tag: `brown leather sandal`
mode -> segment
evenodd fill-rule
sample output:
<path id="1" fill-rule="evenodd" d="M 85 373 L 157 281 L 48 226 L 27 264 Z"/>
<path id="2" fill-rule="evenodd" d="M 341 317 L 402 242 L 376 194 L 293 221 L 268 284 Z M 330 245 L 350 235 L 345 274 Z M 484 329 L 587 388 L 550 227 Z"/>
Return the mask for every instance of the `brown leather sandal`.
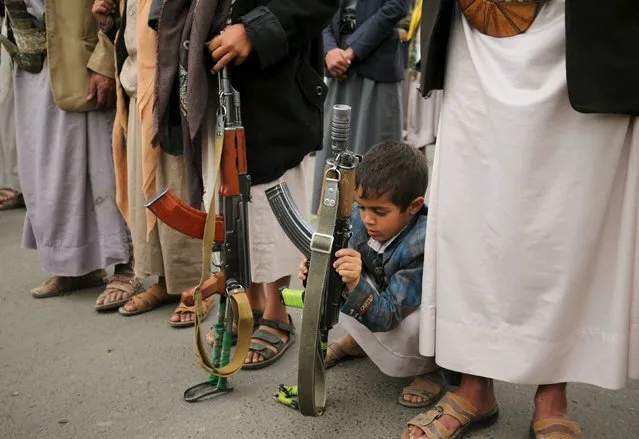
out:
<path id="1" fill-rule="evenodd" d="M 583 439 L 583 435 L 577 423 L 565 419 L 555 418 L 548 418 L 533 423 L 530 428 L 530 439 Z"/>
<path id="2" fill-rule="evenodd" d="M 490 426 L 497 421 L 499 414 L 499 410 L 497 405 L 486 413 L 480 415 L 477 411 L 469 402 L 454 394 L 449 392 L 434 407 L 427 411 L 416 416 L 407 423 L 408 427 L 412 426 L 416 426 L 424 432 L 421 438 L 432 439 L 459 439 L 464 437 L 469 431 Z M 444 415 L 448 415 L 458 421 L 461 425 L 457 430 L 450 432 L 439 419 Z M 410 439 L 410 431 L 407 427 L 402 434 L 402 439 Z"/>
<path id="3" fill-rule="evenodd" d="M 152 285 L 146 290 L 134 296 L 127 301 L 127 303 L 132 302 L 136 307 L 136 311 L 128 311 L 125 309 L 125 305 L 120 307 L 117 312 L 124 316 L 132 316 L 142 314 L 169 303 L 179 300 L 180 295 L 169 295 L 163 287 L 156 283 Z"/>
<path id="4" fill-rule="evenodd" d="M 195 315 L 195 306 L 188 306 L 181 302 L 178 306 L 174 311 L 172 317 L 175 315 L 187 314 L 191 314 Z M 202 320 L 205 319 L 213 305 L 214 295 L 211 295 L 203 299 L 202 303 L 204 308 L 204 314 L 201 318 Z M 194 326 L 195 320 L 185 322 L 179 321 L 175 322 L 169 319 L 169 325 L 172 327 L 181 328 Z"/>
<path id="5" fill-rule="evenodd" d="M 136 278 L 134 274 L 126 274 L 116 273 L 111 278 L 105 289 L 98 297 L 94 310 L 101 312 L 116 309 L 125 304 L 134 296 L 139 293 L 141 285 L 140 281 Z M 102 304 L 97 304 L 97 301 L 112 293 L 118 292 L 119 291 L 123 292 L 125 296 L 122 299 Z"/>
<path id="6" fill-rule="evenodd" d="M 106 284 L 106 271 L 99 269 L 82 276 L 73 277 L 61 276 L 54 276 L 46 280 L 38 287 L 34 288 L 31 292 L 32 297 L 37 298 L 45 298 L 65 295 L 74 291 L 93 288 Z"/>
<path id="7" fill-rule="evenodd" d="M 352 359 L 366 357 L 366 353 L 364 351 L 354 340 L 351 341 L 346 338 L 353 338 L 349 335 L 345 335 L 337 340 L 332 340 L 328 342 L 326 356 L 324 363 L 324 368 L 327 369 L 334 367 L 337 363 Z M 345 347 L 347 343 L 349 344 L 354 343 L 353 350 L 347 352 Z"/>
<path id="8" fill-rule="evenodd" d="M 444 379 L 439 369 L 435 371 L 421 376 L 421 377 L 439 385 L 440 387 L 439 391 L 435 393 L 431 392 L 424 388 L 418 385 L 416 385 L 414 379 L 409 386 L 403 388 L 398 401 L 401 405 L 412 408 L 423 408 L 431 406 L 434 403 L 441 399 L 445 391 Z M 405 399 L 406 396 L 417 396 L 422 397 L 424 401 L 417 403 L 410 402 Z"/>

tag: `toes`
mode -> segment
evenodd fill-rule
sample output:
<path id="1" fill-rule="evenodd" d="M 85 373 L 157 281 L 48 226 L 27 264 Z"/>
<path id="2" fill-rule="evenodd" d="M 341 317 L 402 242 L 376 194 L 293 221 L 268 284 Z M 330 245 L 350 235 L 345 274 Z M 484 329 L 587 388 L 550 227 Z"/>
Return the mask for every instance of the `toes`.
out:
<path id="1" fill-rule="evenodd" d="M 253 363 L 259 363 L 265 360 L 261 354 L 254 354 L 253 361 Z"/>

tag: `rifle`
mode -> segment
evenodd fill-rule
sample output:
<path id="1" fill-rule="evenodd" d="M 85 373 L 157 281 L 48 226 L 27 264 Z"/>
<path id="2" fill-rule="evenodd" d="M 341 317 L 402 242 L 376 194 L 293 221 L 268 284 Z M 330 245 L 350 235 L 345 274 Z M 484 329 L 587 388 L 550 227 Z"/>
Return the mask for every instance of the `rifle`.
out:
<path id="1" fill-rule="evenodd" d="M 351 235 L 351 215 L 355 186 L 355 169 L 362 157 L 348 150 L 351 107 L 344 105 L 334 105 L 331 121 L 331 140 L 333 155 L 326 162 L 321 200 L 318 215 L 318 228 L 316 232 L 303 220 L 285 183 L 281 183 L 266 190 L 269 203 L 280 225 L 294 245 L 306 256 L 310 263 L 305 290 L 299 295 L 286 294 L 289 290 L 280 292 L 283 303 L 296 307 L 303 303 L 304 317 L 302 324 L 299 357 L 298 386 L 281 386 L 275 397 L 278 401 L 299 409 L 302 414 L 316 416 L 323 414 L 325 408 L 326 394 L 324 374 L 324 361 L 327 348 L 329 331 L 338 323 L 344 285 L 340 276 L 332 267 L 337 251 L 348 246 L 348 242 Z M 298 396 L 298 401 L 291 400 L 291 396 Z"/>
<path id="2" fill-rule="evenodd" d="M 226 379 L 240 370 L 248 353 L 253 330 L 253 317 L 245 290 L 251 283 L 248 237 L 248 208 L 251 181 L 247 169 L 246 148 L 240 110 L 240 95 L 231 85 L 226 67 L 218 75 L 220 104 L 217 110 L 215 140 L 215 173 L 216 183 L 220 175 L 219 196 L 220 214 L 217 214 L 218 197 L 213 195 L 208 213 L 192 208 L 174 195 L 170 189 L 164 189 L 145 204 L 162 222 L 189 236 L 203 239 L 202 253 L 203 259 L 201 280 L 191 297 L 183 295 L 183 301 L 188 305 L 192 300 L 195 305 L 195 352 L 197 361 L 203 369 L 210 373 L 208 380 L 186 390 L 183 398 L 191 403 L 207 396 L 232 391 Z M 214 276 L 213 294 L 220 294 L 217 319 L 214 328 L 214 345 L 209 361 L 201 334 L 202 298 L 202 285 L 210 276 L 212 251 L 221 261 Z M 237 344 L 234 356 L 230 358 L 233 335 L 233 322 L 237 327 Z"/>

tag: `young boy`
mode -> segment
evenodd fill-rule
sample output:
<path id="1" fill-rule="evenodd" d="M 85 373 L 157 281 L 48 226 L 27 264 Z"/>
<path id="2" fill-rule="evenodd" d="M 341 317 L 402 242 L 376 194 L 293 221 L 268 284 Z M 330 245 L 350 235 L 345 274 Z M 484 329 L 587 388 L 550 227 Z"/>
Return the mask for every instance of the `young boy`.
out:
<path id="1" fill-rule="evenodd" d="M 412 407 L 425 407 L 437 400 L 442 388 L 443 378 L 433 359 L 420 356 L 418 350 L 419 314 L 416 310 L 420 306 L 427 207 L 423 204 L 428 182 L 427 158 L 416 149 L 404 143 L 389 141 L 377 145 L 366 153 L 356 172 L 356 202 L 352 215 L 352 234 L 348 248 L 337 252 L 334 267 L 345 282 L 345 301 L 341 311 L 340 322 L 349 334 L 329 343 L 325 366 L 331 367 L 341 360 L 351 357 L 368 356 L 386 375 L 398 377 L 415 376 L 414 382 L 403 390 L 399 400 L 400 404 Z M 300 266 L 299 278 L 305 280 L 307 272 L 306 259 Z"/>

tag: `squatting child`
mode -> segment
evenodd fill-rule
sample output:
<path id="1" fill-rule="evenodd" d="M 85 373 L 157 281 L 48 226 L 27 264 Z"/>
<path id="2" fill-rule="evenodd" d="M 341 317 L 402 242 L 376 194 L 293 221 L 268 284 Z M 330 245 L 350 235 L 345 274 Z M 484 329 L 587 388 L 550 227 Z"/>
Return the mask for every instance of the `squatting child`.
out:
<path id="1" fill-rule="evenodd" d="M 389 141 L 377 145 L 366 153 L 356 172 L 355 204 L 352 215 L 352 234 L 348 248 L 337 252 L 334 267 L 345 282 L 345 301 L 341 310 L 340 322 L 349 334 L 329 343 L 325 366 L 330 367 L 347 358 L 367 356 L 387 375 L 395 377 L 414 377 L 412 383 L 402 391 L 398 403 L 412 407 L 425 407 L 436 401 L 442 391 L 443 377 L 433 358 L 422 357 L 418 350 L 419 316 L 420 307 L 427 209 L 424 198 L 428 182 L 428 170 L 426 157 L 415 148 L 401 142 Z M 300 265 L 299 278 L 305 280 L 307 272 L 306 259 Z"/>

